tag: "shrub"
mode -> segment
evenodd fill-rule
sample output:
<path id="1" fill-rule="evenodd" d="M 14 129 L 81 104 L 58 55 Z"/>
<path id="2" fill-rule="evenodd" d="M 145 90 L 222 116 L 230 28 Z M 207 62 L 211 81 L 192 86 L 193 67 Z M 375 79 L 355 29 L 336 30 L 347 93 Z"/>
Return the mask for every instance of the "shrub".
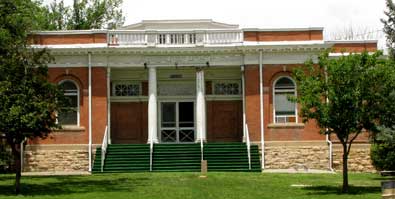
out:
<path id="1" fill-rule="evenodd" d="M 371 159 L 373 164 L 377 170 L 381 171 L 386 170 L 390 170 L 395 171 L 395 128 L 393 127 L 391 128 L 379 128 L 380 132 L 377 134 L 371 147 Z"/>

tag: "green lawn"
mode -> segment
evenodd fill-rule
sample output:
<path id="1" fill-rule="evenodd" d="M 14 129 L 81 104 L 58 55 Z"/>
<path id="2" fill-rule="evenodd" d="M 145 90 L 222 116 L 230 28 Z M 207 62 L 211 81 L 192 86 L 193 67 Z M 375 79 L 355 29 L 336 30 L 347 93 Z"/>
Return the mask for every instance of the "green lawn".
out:
<path id="1" fill-rule="evenodd" d="M 23 192 L 23 196 L 16 197 L 13 193 L 14 176 L 10 175 L 0 175 L 0 198 L 24 198 L 27 196 L 30 198 L 78 198 L 95 199 L 104 198 L 108 199 L 129 198 L 148 198 L 173 199 L 178 198 L 182 199 L 189 198 L 213 198 L 211 199 L 233 198 L 237 199 L 244 198 L 268 198 L 272 199 L 281 198 L 290 198 L 294 199 L 305 198 L 334 198 L 338 199 L 347 198 L 380 198 L 381 191 L 380 186 L 380 176 L 375 174 L 350 174 L 351 194 L 339 194 L 342 179 L 340 174 L 290 174 L 246 173 L 208 173 L 208 178 L 199 178 L 199 173 L 170 173 L 131 173 L 109 174 L 86 176 L 60 176 L 38 177 L 22 177 Z M 304 187 L 299 186 L 295 187 L 290 185 L 309 185 Z"/>

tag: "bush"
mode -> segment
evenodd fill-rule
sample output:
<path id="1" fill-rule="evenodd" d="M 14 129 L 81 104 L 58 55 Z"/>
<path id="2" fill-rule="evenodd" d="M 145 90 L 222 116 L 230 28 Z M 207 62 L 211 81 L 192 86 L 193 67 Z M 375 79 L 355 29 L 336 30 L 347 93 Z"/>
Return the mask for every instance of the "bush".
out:
<path id="1" fill-rule="evenodd" d="M 1 139 L 1 136 L 0 139 L 0 173 L 5 173 L 12 172 L 13 168 L 13 160 L 11 152 L 9 147 L 4 140 Z"/>
<path id="2" fill-rule="evenodd" d="M 374 142 L 371 147 L 371 158 L 372 162 L 376 169 L 380 171 L 387 170 L 395 171 L 395 128 L 393 127 L 391 128 L 380 128 L 380 133 L 377 134 L 375 138 Z"/>

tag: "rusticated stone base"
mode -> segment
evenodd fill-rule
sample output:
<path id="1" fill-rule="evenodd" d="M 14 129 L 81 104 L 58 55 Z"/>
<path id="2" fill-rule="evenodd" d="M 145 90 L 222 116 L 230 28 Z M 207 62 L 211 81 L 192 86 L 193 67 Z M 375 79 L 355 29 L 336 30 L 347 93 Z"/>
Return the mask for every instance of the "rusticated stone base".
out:
<path id="1" fill-rule="evenodd" d="M 349 156 L 348 163 L 348 167 L 349 171 L 358 172 L 377 172 L 373 166 L 371 161 L 370 154 L 370 144 L 365 144 L 355 143 L 351 146 L 351 150 Z M 336 170 L 341 171 L 342 171 L 342 160 L 343 152 L 342 145 L 340 144 L 334 144 L 333 151 L 333 166 Z"/>
<path id="2" fill-rule="evenodd" d="M 328 148 L 324 142 L 313 142 L 309 143 L 303 142 L 267 142 L 265 149 L 265 169 L 291 169 L 300 170 L 317 169 L 324 170 L 328 169 L 329 160 L 328 155 Z"/>
<path id="3" fill-rule="evenodd" d="M 23 171 L 28 172 L 53 172 L 60 171 L 65 172 L 84 171 L 88 171 L 89 164 L 88 151 L 88 147 L 85 145 L 34 145 L 30 145 L 26 147 L 24 155 L 24 166 Z M 92 150 L 93 152 L 96 150 Z"/>

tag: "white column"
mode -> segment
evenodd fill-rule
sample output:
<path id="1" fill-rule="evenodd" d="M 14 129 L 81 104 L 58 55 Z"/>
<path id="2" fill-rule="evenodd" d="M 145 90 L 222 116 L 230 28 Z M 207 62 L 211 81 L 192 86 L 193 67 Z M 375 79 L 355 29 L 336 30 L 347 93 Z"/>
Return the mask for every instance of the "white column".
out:
<path id="1" fill-rule="evenodd" d="M 198 69 L 196 73 L 196 124 L 197 136 L 196 141 L 198 142 L 202 141 L 205 142 L 206 140 L 206 113 L 205 92 L 205 88 L 204 73 L 203 69 Z"/>
<path id="2" fill-rule="evenodd" d="M 246 142 L 246 103 L 245 86 L 245 69 L 244 65 L 241 66 L 241 70 L 242 76 L 241 74 L 242 84 L 242 100 L 243 116 L 243 142 Z"/>
<path id="3" fill-rule="evenodd" d="M 109 67 L 107 67 L 107 74 L 106 78 L 107 84 L 107 131 L 108 135 L 107 140 L 108 144 L 111 144 L 111 99 L 110 101 L 111 95 L 111 68 Z"/>
<path id="4" fill-rule="evenodd" d="M 149 72 L 148 76 L 149 80 L 148 85 L 149 83 L 149 88 L 148 95 L 149 93 L 148 108 L 148 143 L 152 143 L 150 142 L 156 143 L 158 142 L 157 135 L 157 85 L 156 68 L 154 67 L 149 67 Z"/>

